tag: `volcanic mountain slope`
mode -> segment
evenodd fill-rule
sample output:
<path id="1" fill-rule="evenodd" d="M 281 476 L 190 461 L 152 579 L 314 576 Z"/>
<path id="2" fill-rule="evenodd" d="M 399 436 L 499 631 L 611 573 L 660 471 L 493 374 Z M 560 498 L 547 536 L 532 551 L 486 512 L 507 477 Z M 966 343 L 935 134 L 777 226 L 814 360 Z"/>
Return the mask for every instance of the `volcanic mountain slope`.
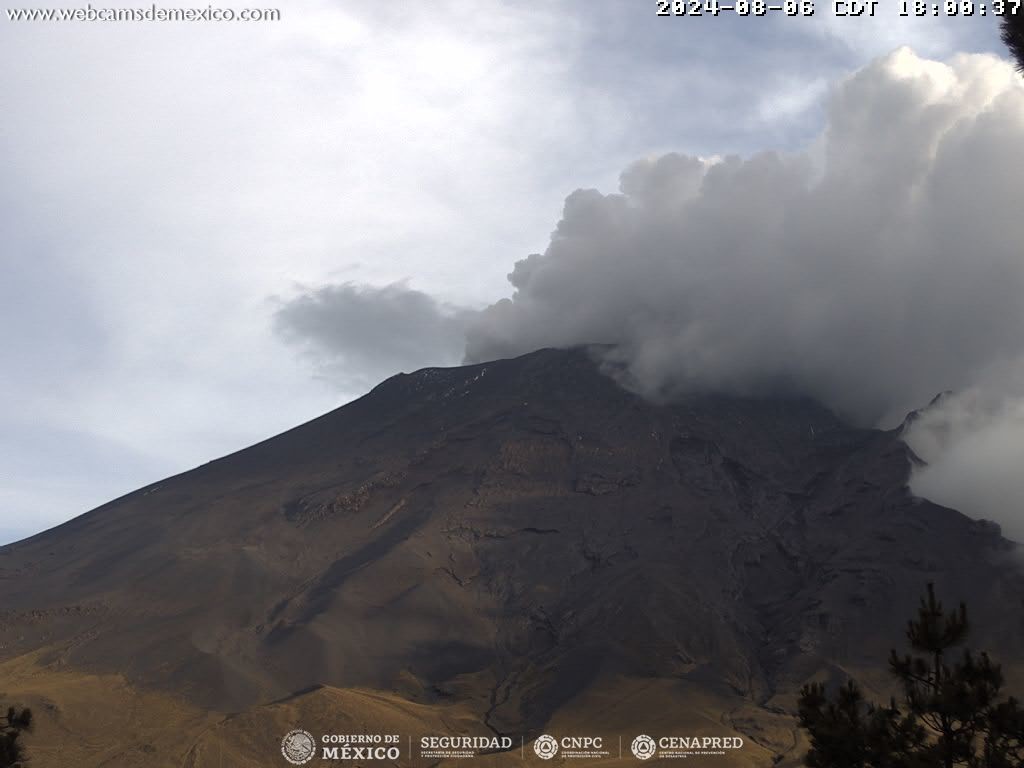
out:
<path id="1" fill-rule="evenodd" d="M 104 700 L 104 679 L 132 688 L 135 703 L 158 699 L 176 713 L 182 753 L 166 754 L 167 765 L 202 765 L 210 745 L 253 743 L 231 730 L 286 701 L 317 702 L 321 714 L 384 696 L 397 722 L 461 729 L 534 736 L 546 728 L 676 728 L 744 735 L 750 746 L 736 764 L 762 764 L 797 747 L 790 719 L 796 689 L 811 676 L 841 678 L 850 671 L 877 682 L 926 581 L 951 599 L 969 598 L 977 644 L 995 652 L 1013 675 L 1024 658 L 1024 581 L 996 527 L 910 496 L 906 483 L 914 458 L 897 433 L 854 429 L 809 400 L 692 396 L 668 405 L 653 404 L 621 388 L 600 370 L 588 349 L 545 350 L 511 360 L 397 376 L 343 408 L 258 445 L 123 497 L 44 534 L 0 549 L 0 671 L 20 682 L 4 687 L 51 705 L 51 738 L 76 739 L 74 702 L 59 702 L 57 679 L 92 681 L 91 706 Z M 217 722 L 217 712 L 250 714 Z M 146 765 L 165 764 L 146 751 Z"/>

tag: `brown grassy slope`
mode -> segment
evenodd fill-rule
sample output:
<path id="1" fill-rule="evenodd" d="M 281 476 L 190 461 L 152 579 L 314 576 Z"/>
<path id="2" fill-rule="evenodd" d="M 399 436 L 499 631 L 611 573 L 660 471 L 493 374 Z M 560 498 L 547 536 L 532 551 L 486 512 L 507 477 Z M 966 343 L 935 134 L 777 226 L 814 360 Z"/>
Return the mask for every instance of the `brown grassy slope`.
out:
<path id="1" fill-rule="evenodd" d="M 665 406 L 646 402 L 601 374 L 586 350 L 546 350 L 514 360 L 394 377 L 357 402 L 247 450 L 138 491 L 33 539 L 0 549 L 0 662 L 40 664 L 44 689 L 51 673 L 69 671 L 88 680 L 121 680 L 140 696 L 165 696 L 203 713 L 250 713 L 312 687 L 374 691 L 431 711 L 455 706 L 483 726 L 531 738 L 573 713 L 586 717 L 626 679 L 662 682 L 674 692 L 664 705 L 676 720 L 717 701 L 718 714 L 763 730 L 766 749 L 781 751 L 788 743 L 772 721 L 811 674 L 841 678 L 844 669 L 881 669 L 928 580 L 949 600 L 968 599 L 977 625 L 973 642 L 1008 663 L 1019 663 L 1024 642 L 1024 581 L 996 527 L 911 497 L 905 485 L 913 458 L 896 433 L 854 429 L 815 403 L 793 398 L 758 399 L 695 395 Z"/>

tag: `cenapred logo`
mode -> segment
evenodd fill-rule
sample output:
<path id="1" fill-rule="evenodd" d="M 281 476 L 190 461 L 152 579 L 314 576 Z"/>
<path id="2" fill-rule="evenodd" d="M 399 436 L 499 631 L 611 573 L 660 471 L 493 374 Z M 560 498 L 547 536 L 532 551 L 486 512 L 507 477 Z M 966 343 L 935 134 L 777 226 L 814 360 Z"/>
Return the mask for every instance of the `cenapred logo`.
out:
<path id="1" fill-rule="evenodd" d="M 281 747 L 281 752 L 284 758 L 293 765 L 302 765 L 308 762 L 316 755 L 316 742 L 311 733 L 301 729 L 296 729 L 287 733 L 282 740 Z"/>
<path id="2" fill-rule="evenodd" d="M 536 739 L 533 746 L 534 750 L 538 757 L 544 760 L 552 759 L 558 752 L 558 742 L 553 736 L 545 734 Z"/>
<path id="3" fill-rule="evenodd" d="M 631 750 L 634 756 L 641 760 L 647 760 L 655 755 L 657 748 L 657 744 L 653 738 L 645 734 L 641 734 L 634 739 L 631 744 Z"/>

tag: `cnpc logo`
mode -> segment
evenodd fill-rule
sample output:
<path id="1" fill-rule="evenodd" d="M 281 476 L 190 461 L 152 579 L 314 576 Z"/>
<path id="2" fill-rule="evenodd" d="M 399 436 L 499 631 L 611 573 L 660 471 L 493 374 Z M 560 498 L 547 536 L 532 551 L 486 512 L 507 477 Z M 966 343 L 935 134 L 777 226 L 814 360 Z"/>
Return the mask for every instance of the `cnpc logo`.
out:
<path id="1" fill-rule="evenodd" d="M 579 753 L 597 751 L 603 748 L 603 737 L 575 736 L 566 736 L 559 739 L 545 733 L 535 740 L 533 747 L 537 756 L 544 760 L 549 760 L 553 758 L 561 751 L 569 755 L 575 756 Z"/>

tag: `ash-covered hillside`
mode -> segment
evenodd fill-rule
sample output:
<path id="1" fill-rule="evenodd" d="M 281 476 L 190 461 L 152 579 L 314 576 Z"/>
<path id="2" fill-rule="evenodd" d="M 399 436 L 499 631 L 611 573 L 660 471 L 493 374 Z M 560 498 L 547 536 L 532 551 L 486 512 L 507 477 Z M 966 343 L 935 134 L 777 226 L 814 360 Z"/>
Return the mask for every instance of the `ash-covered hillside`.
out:
<path id="1" fill-rule="evenodd" d="M 560 718 L 586 718 L 605 693 L 639 681 L 666 686 L 658 699 L 681 712 L 704 708 L 766 756 L 784 755 L 798 745 L 782 723 L 800 684 L 812 676 L 884 675 L 884 661 L 928 580 L 951 599 L 968 598 L 977 629 L 973 638 L 1013 669 L 1024 660 L 1024 580 L 996 526 L 913 497 L 906 486 L 914 457 L 896 432 L 854 429 L 812 401 L 695 395 L 669 405 L 651 404 L 603 375 L 587 349 L 576 348 L 451 369 L 429 369 L 388 379 L 360 400 L 263 443 L 126 496 L 32 539 L 0 549 L 0 663 L 30 658 L 35 669 L 117 676 L 140 690 L 171 694 L 206 712 L 241 712 L 321 686 L 379 691 L 418 706 L 461 706 L 492 732 L 535 735 Z"/>

